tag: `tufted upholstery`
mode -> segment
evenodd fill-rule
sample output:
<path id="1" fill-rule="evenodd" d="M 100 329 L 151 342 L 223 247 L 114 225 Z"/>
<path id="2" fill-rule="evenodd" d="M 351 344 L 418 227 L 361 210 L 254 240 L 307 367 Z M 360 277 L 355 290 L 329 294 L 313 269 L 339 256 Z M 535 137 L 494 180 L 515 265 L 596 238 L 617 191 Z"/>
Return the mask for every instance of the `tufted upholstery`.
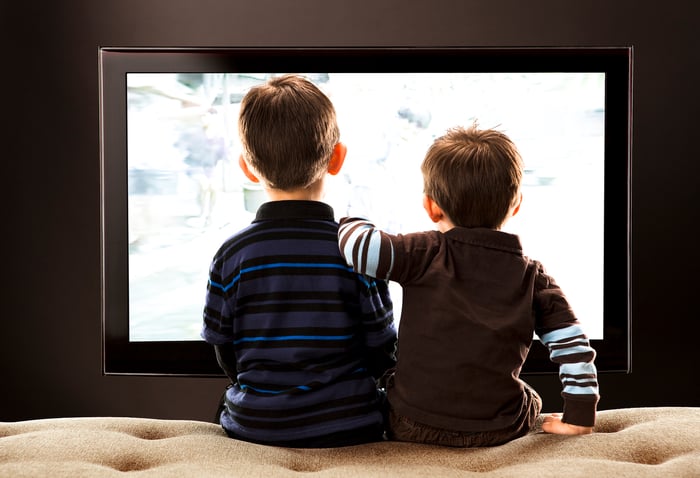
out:
<path id="1" fill-rule="evenodd" d="M 202 422 L 132 418 L 68 418 L 0 423 L 0 477 L 50 476 L 55 477 L 117 477 L 128 471 L 139 477 L 298 476 L 300 472 L 319 477 L 403 477 L 421 476 L 450 477 L 454 476 L 505 477 L 634 477 L 700 477 L 700 408 L 637 408 L 601 411 L 595 434 L 577 437 L 554 436 L 535 431 L 527 436 L 500 447 L 477 449 L 453 449 L 404 443 L 386 442 L 334 449 L 292 449 L 261 446 L 227 438 L 218 426 Z"/>

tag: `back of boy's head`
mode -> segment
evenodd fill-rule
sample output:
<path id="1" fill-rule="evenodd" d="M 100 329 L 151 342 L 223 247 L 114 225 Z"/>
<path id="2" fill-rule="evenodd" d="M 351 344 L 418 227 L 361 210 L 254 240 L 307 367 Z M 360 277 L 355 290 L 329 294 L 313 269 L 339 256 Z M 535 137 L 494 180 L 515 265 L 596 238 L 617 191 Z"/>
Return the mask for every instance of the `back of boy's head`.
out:
<path id="1" fill-rule="evenodd" d="M 269 187 L 282 190 L 293 190 L 308 187 L 326 173 L 334 147 L 340 139 L 335 110 L 329 98 L 307 79 L 292 74 L 273 78 L 266 83 L 252 88 L 242 100 L 239 115 L 239 132 L 243 148 L 243 156 L 259 175 L 265 179 Z"/>
<path id="2" fill-rule="evenodd" d="M 514 143 L 503 133 L 494 129 L 480 130 L 474 125 L 468 128 L 459 127 L 448 130 L 446 134 L 436 139 L 429 149 L 421 167 L 424 180 L 424 192 L 438 204 L 456 226 L 499 229 L 506 219 L 510 208 L 518 198 L 522 177 L 523 166 L 521 157 Z"/>

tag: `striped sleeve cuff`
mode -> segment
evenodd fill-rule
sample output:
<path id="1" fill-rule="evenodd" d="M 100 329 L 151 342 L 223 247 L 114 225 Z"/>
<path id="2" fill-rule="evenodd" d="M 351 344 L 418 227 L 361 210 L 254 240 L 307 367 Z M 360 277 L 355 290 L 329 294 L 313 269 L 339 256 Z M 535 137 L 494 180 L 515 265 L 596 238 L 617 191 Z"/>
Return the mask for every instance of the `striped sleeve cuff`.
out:
<path id="1" fill-rule="evenodd" d="M 564 401 L 564 411 L 562 419 L 563 422 L 573 425 L 591 427 L 595 426 L 597 404 L 598 402 L 598 397 L 596 396 L 589 400 L 582 400 L 563 393 L 562 394 Z"/>
<path id="2" fill-rule="evenodd" d="M 565 400 L 563 422 L 581 426 L 593 426 L 595 422 L 596 408 L 599 398 L 599 388 L 597 378 L 597 370 L 594 364 L 596 354 L 584 332 L 577 323 L 569 326 L 542 334 L 541 339 L 550 352 L 550 359 L 554 362 L 559 364 L 559 375 L 562 385 L 562 396 Z"/>

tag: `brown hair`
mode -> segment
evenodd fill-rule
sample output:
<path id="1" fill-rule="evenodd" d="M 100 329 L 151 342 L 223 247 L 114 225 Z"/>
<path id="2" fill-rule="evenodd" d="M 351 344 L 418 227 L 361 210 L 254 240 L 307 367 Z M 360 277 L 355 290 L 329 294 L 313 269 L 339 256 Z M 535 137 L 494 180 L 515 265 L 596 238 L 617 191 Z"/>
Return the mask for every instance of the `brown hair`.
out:
<path id="1" fill-rule="evenodd" d="M 517 198 L 522 178 L 523 165 L 521 157 L 514 143 L 503 133 L 494 129 L 480 130 L 474 125 L 469 128 L 458 127 L 448 130 L 446 134 L 436 139 L 429 149 L 421 167 L 424 180 L 424 192 L 438 204 L 456 226 L 467 227 L 481 227 L 497 229 L 503 224 L 510 208 Z"/>
<path id="2" fill-rule="evenodd" d="M 239 131 L 245 160 L 268 182 L 269 187 L 284 190 L 292 190 L 306 187 L 316 181 L 326 172 L 334 147 L 340 139 L 335 110 L 329 98 L 310 81 L 302 77 L 294 75 L 284 75 L 270 79 L 267 83 L 252 88 L 242 100 L 239 115 Z"/>

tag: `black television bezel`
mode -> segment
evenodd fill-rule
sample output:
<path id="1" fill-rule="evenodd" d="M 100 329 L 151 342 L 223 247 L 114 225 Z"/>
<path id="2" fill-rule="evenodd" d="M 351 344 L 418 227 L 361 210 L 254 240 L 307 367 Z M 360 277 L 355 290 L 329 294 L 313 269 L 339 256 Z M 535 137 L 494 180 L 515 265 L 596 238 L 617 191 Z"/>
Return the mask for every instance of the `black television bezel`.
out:
<path id="1" fill-rule="evenodd" d="M 98 52 L 100 105 L 101 279 L 101 302 L 103 373 L 110 375 L 152 375 L 223 376 L 211 346 L 201 341 L 129 342 L 129 278 L 127 176 L 126 73 L 189 72 L 559 72 L 606 72 L 605 128 L 604 313 L 603 340 L 591 340 L 597 352 L 596 364 L 600 372 L 631 372 L 631 311 L 630 252 L 631 210 L 632 46 L 618 47 L 546 47 L 480 48 L 462 47 L 429 48 L 409 47 L 369 47 L 345 48 L 327 47 L 251 48 L 167 48 L 101 47 Z M 533 343 L 522 374 L 556 373 L 559 368 L 549 360 L 546 348 Z"/>

